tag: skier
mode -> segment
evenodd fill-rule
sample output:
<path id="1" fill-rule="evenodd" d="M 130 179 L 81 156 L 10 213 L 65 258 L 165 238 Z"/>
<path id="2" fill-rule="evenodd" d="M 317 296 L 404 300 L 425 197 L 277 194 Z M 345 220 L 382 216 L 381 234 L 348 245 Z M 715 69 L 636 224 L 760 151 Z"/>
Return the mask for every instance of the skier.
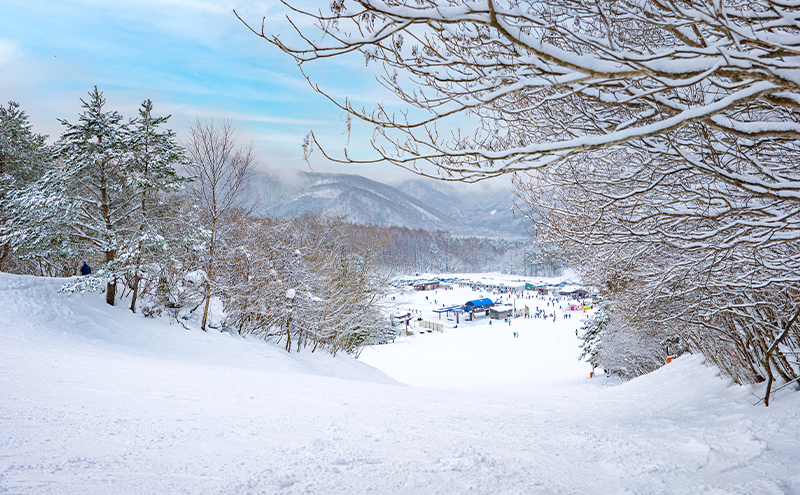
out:
<path id="1" fill-rule="evenodd" d="M 91 274 L 91 269 L 89 265 L 88 265 L 86 261 L 84 261 L 82 266 L 80 270 L 82 276 L 85 276 Z"/>

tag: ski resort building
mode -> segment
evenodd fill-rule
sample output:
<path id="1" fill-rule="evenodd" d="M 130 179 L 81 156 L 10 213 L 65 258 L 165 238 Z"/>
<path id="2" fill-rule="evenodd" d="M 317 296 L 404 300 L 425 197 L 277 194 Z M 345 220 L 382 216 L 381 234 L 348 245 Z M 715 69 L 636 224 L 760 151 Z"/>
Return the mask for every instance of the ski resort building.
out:
<path id="1" fill-rule="evenodd" d="M 501 306 L 495 306 L 489 309 L 489 317 L 493 319 L 503 319 L 511 317 L 514 311 L 514 307 L 509 305 L 505 305 Z"/>
<path id="2" fill-rule="evenodd" d="M 504 293 L 520 291 L 525 289 L 525 283 L 521 281 L 516 282 L 506 281 L 481 280 L 481 281 L 461 279 L 455 279 L 455 282 L 462 286 L 467 286 L 477 290 L 485 290 Z"/>
<path id="3" fill-rule="evenodd" d="M 483 311 L 487 310 L 495 304 L 491 299 L 487 298 L 478 299 L 469 301 L 464 305 L 464 311 L 467 312 Z"/>
<path id="4" fill-rule="evenodd" d="M 437 281 L 429 281 L 419 282 L 414 285 L 414 291 L 425 291 L 439 289 L 440 287 L 440 281 L 436 280 Z"/>
<path id="5" fill-rule="evenodd" d="M 585 299 L 588 294 L 587 290 L 581 287 L 577 286 L 564 286 L 558 291 L 559 295 L 563 296 L 567 296 L 576 299 Z"/>

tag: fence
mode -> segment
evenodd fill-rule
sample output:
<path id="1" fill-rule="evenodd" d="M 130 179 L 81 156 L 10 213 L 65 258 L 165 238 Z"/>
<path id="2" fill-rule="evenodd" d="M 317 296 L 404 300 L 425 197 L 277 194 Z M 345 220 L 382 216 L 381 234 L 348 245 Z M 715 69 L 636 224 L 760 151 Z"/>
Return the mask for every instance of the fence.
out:
<path id="1" fill-rule="evenodd" d="M 420 324 L 421 327 L 429 329 L 440 332 L 444 331 L 443 330 L 443 324 L 441 323 L 432 322 L 423 320 Z"/>

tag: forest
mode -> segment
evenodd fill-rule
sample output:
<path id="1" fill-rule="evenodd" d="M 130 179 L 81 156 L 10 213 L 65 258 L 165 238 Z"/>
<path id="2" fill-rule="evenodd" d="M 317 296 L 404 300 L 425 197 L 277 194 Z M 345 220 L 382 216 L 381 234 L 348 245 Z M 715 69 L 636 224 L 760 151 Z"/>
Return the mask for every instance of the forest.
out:
<path id="1" fill-rule="evenodd" d="M 77 122 L 61 120 L 65 131 L 53 145 L 47 145 L 47 137 L 34 132 L 24 111 L 13 101 L 0 109 L 0 212 L 1 270 L 12 273 L 70 278 L 60 290 L 67 292 L 101 291 L 109 305 L 130 301 L 130 310 L 147 316 L 166 315 L 179 324 L 195 319 L 203 330 L 211 328 L 282 341 L 287 350 L 309 346 L 332 353 L 357 353 L 366 343 L 383 338 L 389 327 L 379 304 L 383 280 L 375 269 L 377 252 L 369 246 L 345 242 L 342 221 L 311 216 L 287 222 L 252 217 L 240 189 L 257 163 L 251 144 L 239 144 L 231 121 L 198 120 L 192 124 L 189 138 L 181 144 L 173 131 L 164 128 L 169 117 L 155 115 L 150 99 L 143 102 L 136 117 L 128 120 L 117 112 L 106 109 L 102 92 L 95 88 L 84 101 Z M 85 261 L 92 273 L 75 278 Z"/>
<path id="2" fill-rule="evenodd" d="M 249 143 L 239 144 L 231 121 L 196 120 L 184 142 L 166 127 L 169 116 L 155 116 L 151 100 L 143 102 L 136 117 L 127 120 L 117 112 L 106 109 L 103 94 L 95 87 L 84 101 L 77 122 L 61 120 L 65 131 L 53 145 L 34 131 L 25 112 L 14 102 L 0 108 L 0 270 L 12 273 L 54 277 L 75 277 L 86 261 L 92 273 L 66 282 L 62 291 L 103 291 L 108 305 L 130 300 L 130 310 L 148 316 L 167 315 L 179 324 L 195 318 L 202 328 L 226 329 L 237 334 L 280 340 L 288 350 L 309 346 L 331 352 L 357 353 L 368 343 L 385 341 L 390 331 L 380 300 L 390 276 L 414 272 L 503 271 L 508 273 L 554 275 L 561 268 L 558 260 L 526 239 L 457 238 L 448 233 L 346 223 L 345 219 L 306 215 L 288 221 L 256 217 L 251 213 L 256 200 L 241 193 L 258 161 Z"/>

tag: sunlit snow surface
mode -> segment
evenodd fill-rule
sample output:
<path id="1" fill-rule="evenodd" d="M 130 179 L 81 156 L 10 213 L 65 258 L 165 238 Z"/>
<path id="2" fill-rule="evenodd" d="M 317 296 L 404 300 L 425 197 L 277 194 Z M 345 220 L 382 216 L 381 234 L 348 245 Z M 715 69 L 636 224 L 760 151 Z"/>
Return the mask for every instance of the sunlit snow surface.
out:
<path id="1" fill-rule="evenodd" d="M 800 393 L 780 391 L 770 409 L 752 405 L 763 388 L 732 387 L 698 357 L 684 357 L 647 376 L 622 384 L 602 376 L 589 380 L 587 364 L 579 362 L 574 331 L 581 319 L 549 321 L 516 319 L 510 326 L 482 319 L 470 325 L 445 321 L 445 332 L 401 338 L 396 343 L 365 350 L 359 362 L 343 355 L 334 359 L 318 353 L 288 354 L 277 346 L 213 332 L 208 334 L 131 314 L 123 304 L 110 309 L 99 294 L 65 296 L 56 292 L 60 281 L 0 275 L 0 493 L 25 494 L 273 493 L 284 494 L 518 494 L 711 493 L 769 494 L 800 493 Z M 399 307 L 422 310 L 424 318 L 435 321 L 430 300 L 465 303 L 479 292 L 416 293 Z"/>

